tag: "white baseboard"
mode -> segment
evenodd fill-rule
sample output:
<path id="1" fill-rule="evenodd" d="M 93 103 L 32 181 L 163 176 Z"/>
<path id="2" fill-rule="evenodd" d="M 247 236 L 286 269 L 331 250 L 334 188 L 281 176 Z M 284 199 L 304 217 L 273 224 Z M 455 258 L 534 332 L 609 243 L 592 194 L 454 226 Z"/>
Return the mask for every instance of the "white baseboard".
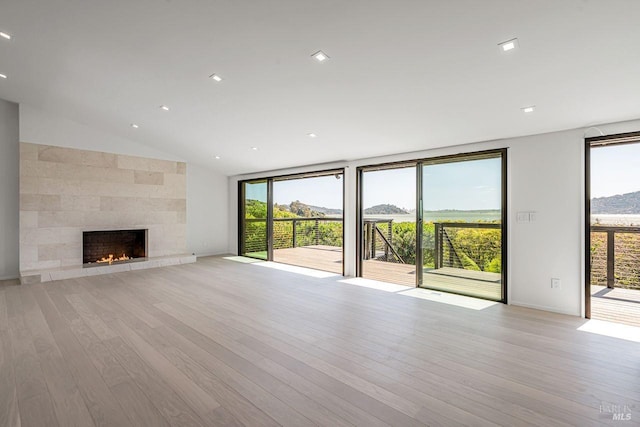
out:
<path id="1" fill-rule="evenodd" d="M 579 313 L 564 310 L 560 310 L 556 308 L 545 306 L 543 306 L 516 301 L 509 301 L 509 305 L 519 306 L 538 310 L 545 311 L 573 316 L 581 317 L 581 314 Z"/>

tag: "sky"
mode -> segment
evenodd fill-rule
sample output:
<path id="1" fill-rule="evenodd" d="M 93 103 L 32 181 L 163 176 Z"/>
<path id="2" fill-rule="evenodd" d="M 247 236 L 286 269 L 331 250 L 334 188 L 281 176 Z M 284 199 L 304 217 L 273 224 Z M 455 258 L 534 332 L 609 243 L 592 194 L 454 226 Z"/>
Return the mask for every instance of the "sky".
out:
<path id="1" fill-rule="evenodd" d="M 497 158 L 423 166 L 424 210 L 441 210 L 445 209 L 474 210 L 501 209 L 500 191 L 501 160 Z M 601 197 L 640 191 L 640 143 L 596 148 L 591 150 L 591 197 Z M 415 210 L 415 167 L 364 172 L 363 203 L 365 209 L 378 204 L 392 204 L 407 210 Z M 288 204 L 295 200 L 311 205 L 330 208 L 342 208 L 343 177 L 337 179 L 332 175 L 330 176 L 274 182 L 274 201 L 279 204 Z M 247 196 L 251 199 L 266 201 L 266 184 L 247 185 Z"/>
<path id="2" fill-rule="evenodd" d="M 640 191 L 640 144 L 635 144 L 607 146 L 602 147 L 592 148 L 590 153 L 591 161 L 591 197 L 601 197 Z"/>
<path id="3" fill-rule="evenodd" d="M 343 177 L 341 173 L 338 180 L 335 175 L 293 180 L 279 181 L 274 181 L 273 187 L 274 199 L 274 203 L 287 205 L 293 201 L 298 200 L 308 205 L 328 208 L 343 209 Z"/>
<path id="4" fill-rule="evenodd" d="M 479 210 L 500 209 L 501 205 L 500 189 L 501 177 L 501 160 L 497 158 L 423 166 L 424 210 L 457 209 L 455 210 Z M 416 167 L 365 172 L 363 179 L 363 205 L 365 209 L 380 204 L 391 204 L 407 210 L 415 210 L 416 188 Z M 309 205 L 342 209 L 343 177 L 338 179 L 333 175 L 328 176 L 281 181 L 274 181 L 274 203 L 285 205 L 297 200 Z M 247 198 L 266 201 L 266 183 L 260 184 L 248 185 L 246 190 Z"/>
<path id="5" fill-rule="evenodd" d="M 274 203 L 288 205 L 293 201 L 298 200 L 308 205 L 330 208 L 342 209 L 343 205 L 343 175 L 338 180 L 335 175 L 282 181 L 274 181 L 273 186 Z M 264 184 L 250 185 L 246 186 L 246 198 L 253 199 L 266 202 L 267 197 L 266 192 L 266 181 Z"/>
<path id="6" fill-rule="evenodd" d="M 500 209 L 501 205 L 500 189 L 501 179 L 501 159 L 497 158 L 432 165 L 424 165 L 423 170 L 423 210 L 442 210 L 446 209 L 467 210 L 479 210 Z M 363 180 L 363 204 L 365 209 L 380 204 L 392 204 L 407 210 L 415 210 L 416 169 L 413 167 L 409 168 L 365 172 Z"/>

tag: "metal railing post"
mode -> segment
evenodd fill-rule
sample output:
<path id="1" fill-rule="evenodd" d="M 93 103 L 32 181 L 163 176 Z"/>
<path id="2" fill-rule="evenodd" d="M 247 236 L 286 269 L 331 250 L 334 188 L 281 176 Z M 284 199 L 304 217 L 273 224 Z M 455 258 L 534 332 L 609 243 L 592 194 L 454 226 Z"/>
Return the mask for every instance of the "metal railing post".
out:
<path id="1" fill-rule="evenodd" d="M 438 223 L 434 223 L 434 259 L 435 269 L 442 268 L 443 257 L 442 248 L 442 224 Z"/>
<path id="2" fill-rule="evenodd" d="M 370 247 L 369 241 L 371 234 L 371 222 L 366 222 L 365 224 L 364 237 L 364 259 L 366 260 L 370 259 L 370 251 L 369 253 Z"/>
<path id="3" fill-rule="evenodd" d="M 608 230 L 607 233 L 607 287 L 613 289 L 615 286 L 615 230 Z"/>
<path id="4" fill-rule="evenodd" d="M 315 221 L 315 229 L 316 233 L 315 238 L 315 242 L 316 246 L 319 245 L 319 221 L 317 218 Z"/>
<path id="5" fill-rule="evenodd" d="M 297 221 L 298 220 L 294 219 L 292 221 L 292 247 L 295 248 L 296 248 L 297 244 L 297 239 L 296 235 L 297 231 Z"/>
<path id="6" fill-rule="evenodd" d="M 370 239 L 371 245 L 371 258 L 376 258 L 376 237 L 375 232 L 376 234 L 377 225 L 378 224 L 374 223 L 371 229 L 371 241 Z"/>

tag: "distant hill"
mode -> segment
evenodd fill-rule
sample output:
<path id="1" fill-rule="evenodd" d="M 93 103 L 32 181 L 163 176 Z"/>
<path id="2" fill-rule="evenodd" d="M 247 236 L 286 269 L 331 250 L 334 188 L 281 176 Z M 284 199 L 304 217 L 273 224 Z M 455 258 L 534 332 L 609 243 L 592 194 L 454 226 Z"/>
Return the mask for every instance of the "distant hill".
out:
<path id="1" fill-rule="evenodd" d="M 343 210 L 338 209 L 315 206 L 306 204 L 297 200 L 292 202 L 288 205 L 281 205 L 275 204 L 274 208 L 284 211 L 290 212 L 300 217 L 323 217 L 327 215 L 341 215 Z"/>
<path id="2" fill-rule="evenodd" d="M 628 193 L 620 195 L 616 195 L 607 197 L 593 198 L 591 201 L 591 214 L 640 214 L 640 191 L 636 192 Z"/>
<path id="3" fill-rule="evenodd" d="M 341 215 L 342 213 L 342 209 L 329 208 L 310 205 L 307 206 L 313 211 L 319 212 L 324 214 L 327 215 Z"/>
<path id="4" fill-rule="evenodd" d="M 365 214 L 376 215 L 403 214 L 407 214 L 410 213 L 405 210 L 394 205 L 388 204 L 379 204 L 381 205 L 376 205 L 365 209 L 364 212 Z"/>

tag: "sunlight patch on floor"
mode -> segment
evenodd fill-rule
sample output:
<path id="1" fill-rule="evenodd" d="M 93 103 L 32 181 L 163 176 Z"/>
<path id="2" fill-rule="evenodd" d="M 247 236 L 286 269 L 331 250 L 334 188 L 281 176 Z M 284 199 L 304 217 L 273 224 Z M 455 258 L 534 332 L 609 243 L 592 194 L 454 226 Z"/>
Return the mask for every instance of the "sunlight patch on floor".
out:
<path id="1" fill-rule="evenodd" d="M 640 328 L 632 326 L 610 322 L 599 320 L 590 319 L 577 329 L 579 331 L 592 333 L 636 342 L 640 342 Z"/>
<path id="2" fill-rule="evenodd" d="M 308 268 L 273 262 L 261 262 L 254 265 L 270 268 L 282 271 L 294 273 L 316 278 L 325 278 L 336 277 L 340 276 L 339 274 L 318 270 L 310 269 Z"/>
<path id="3" fill-rule="evenodd" d="M 394 284 L 362 278 L 348 278 L 350 279 L 339 280 L 340 283 L 344 283 L 352 285 L 364 287 L 383 291 L 388 292 L 398 292 L 405 291 L 410 288 L 406 287 L 408 286 Z"/>
<path id="4" fill-rule="evenodd" d="M 426 289 L 418 288 L 414 288 L 397 293 L 400 295 L 422 299 L 475 310 L 482 310 L 499 304 L 498 302 L 485 300 L 477 298 L 470 297 Z"/>
<path id="5" fill-rule="evenodd" d="M 223 259 L 241 263 L 248 263 L 246 264 L 254 263 L 265 262 L 264 261 L 252 258 L 240 256 L 229 256 L 227 257 L 223 257 Z"/>

